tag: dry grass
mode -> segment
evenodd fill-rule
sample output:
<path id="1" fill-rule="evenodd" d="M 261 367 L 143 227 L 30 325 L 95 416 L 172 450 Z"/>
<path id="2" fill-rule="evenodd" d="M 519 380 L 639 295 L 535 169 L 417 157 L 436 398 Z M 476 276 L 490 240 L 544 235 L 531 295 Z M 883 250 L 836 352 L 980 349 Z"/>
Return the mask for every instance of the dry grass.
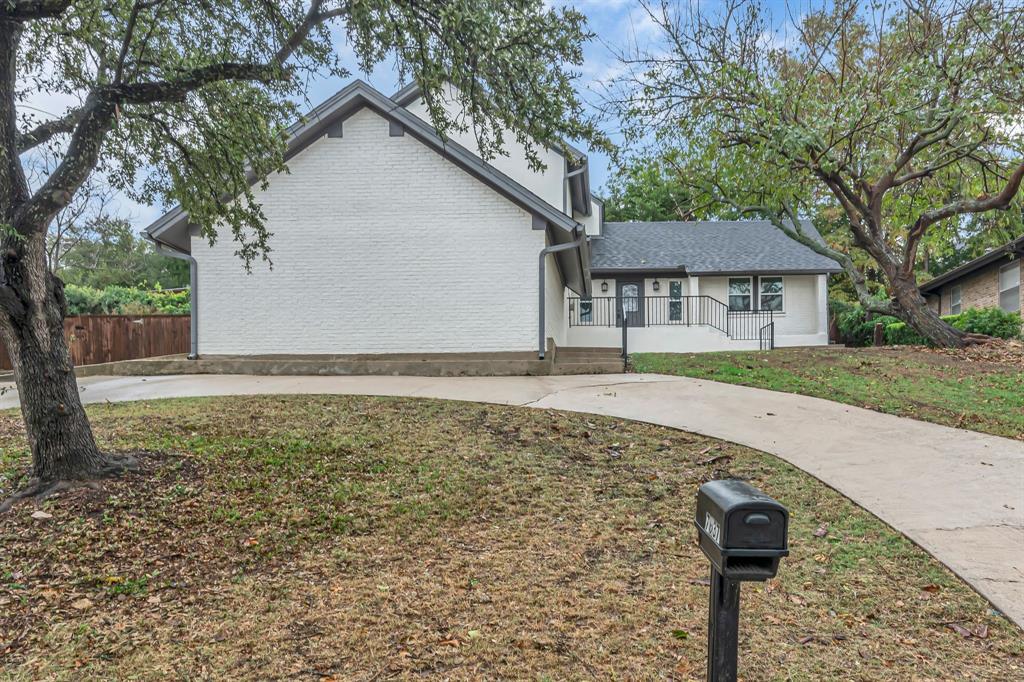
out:
<path id="1" fill-rule="evenodd" d="M 105 448 L 146 451 L 143 474 L 107 484 L 103 493 L 83 489 L 44 503 L 51 520 L 33 520 L 27 505 L 0 519 L 0 671 L 14 680 L 215 678 L 228 679 L 701 679 L 704 666 L 707 564 L 694 544 L 693 507 L 696 486 L 711 477 L 744 476 L 790 505 L 792 554 L 776 580 L 744 587 L 740 661 L 744 679 L 1019 679 L 1024 673 L 1024 644 L 1020 631 L 992 612 L 986 602 L 912 544 L 833 491 L 768 455 L 684 433 L 611 419 L 438 401 L 340 397 L 265 397 L 167 401 L 90 407 L 90 414 Z M 27 462 L 19 420 L 9 411 L 0 420 L 0 488 Z"/>

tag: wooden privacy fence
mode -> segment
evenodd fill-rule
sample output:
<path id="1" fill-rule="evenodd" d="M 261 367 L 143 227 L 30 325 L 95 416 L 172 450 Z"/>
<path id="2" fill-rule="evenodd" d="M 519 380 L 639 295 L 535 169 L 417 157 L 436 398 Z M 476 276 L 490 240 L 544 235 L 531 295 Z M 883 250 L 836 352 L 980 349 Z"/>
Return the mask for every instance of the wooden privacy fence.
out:
<path id="1" fill-rule="evenodd" d="M 69 317 L 64 320 L 64 330 L 74 365 L 78 366 L 166 355 L 186 353 L 190 352 L 190 317 L 186 315 L 90 315 Z M 0 369 L 9 370 L 13 367 L 5 348 L 0 347 Z"/>

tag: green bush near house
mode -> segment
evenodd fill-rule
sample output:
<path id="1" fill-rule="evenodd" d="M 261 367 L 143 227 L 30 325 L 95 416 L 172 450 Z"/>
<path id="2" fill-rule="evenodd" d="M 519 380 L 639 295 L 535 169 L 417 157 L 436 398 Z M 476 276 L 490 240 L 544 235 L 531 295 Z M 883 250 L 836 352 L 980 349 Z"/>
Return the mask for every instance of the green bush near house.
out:
<path id="1" fill-rule="evenodd" d="M 836 318 L 841 340 L 846 346 L 861 347 L 872 345 L 875 324 L 881 323 L 884 328 L 884 340 L 887 345 L 927 345 L 927 341 L 909 325 L 892 316 L 879 316 L 868 319 L 861 306 L 832 301 L 831 306 Z M 1022 319 L 1017 313 L 1009 313 L 994 307 L 969 309 L 960 314 L 944 316 L 941 318 L 956 328 L 969 333 L 976 333 L 1005 339 L 1020 338 L 1022 328 Z"/>
<path id="2" fill-rule="evenodd" d="M 1019 338 L 1021 334 L 1022 318 L 1014 313 L 1009 313 L 994 307 L 969 309 L 958 315 L 943 316 L 942 319 L 956 328 L 966 332 L 980 334 L 1005 339 Z M 884 336 L 887 345 L 927 345 L 926 340 L 908 325 L 902 322 L 894 322 L 885 325 Z"/>
<path id="3" fill-rule="evenodd" d="M 111 286 L 101 289 L 70 284 L 64 288 L 70 315 L 110 314 L 143 315 L 150 314 L 188 314 L 190 310 L 190 292 L 186 290 L 178 291 L 150 290 L 118 286 Z"/>
<path id="4" fill-rule="evenodd" d="M 1019 314 L 1007 312 L 995 307 L 987 308 L 971 308 L 956 316 L 951 316 L 944 318 L 957 328 L 970 333 L 977 333 L 1005 339 L 1021 337 L 1023 321 Z"/>

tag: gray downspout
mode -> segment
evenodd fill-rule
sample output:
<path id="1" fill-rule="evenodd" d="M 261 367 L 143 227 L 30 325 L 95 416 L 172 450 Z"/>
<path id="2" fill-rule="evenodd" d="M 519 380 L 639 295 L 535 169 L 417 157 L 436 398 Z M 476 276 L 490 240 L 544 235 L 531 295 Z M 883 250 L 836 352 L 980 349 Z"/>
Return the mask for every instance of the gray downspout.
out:
<path id="1" fill-rule="evenodd" d="M 540 359 L 544 359 L 546 351 L 546 298 L 545 294 L 546 284 L 546 256 L 550 254 L 573 249 L 579 249 L 586 238 L 586 232 L 580 231 L 578 236 L 574 241 L 567 243 L 547 246 L 539 252 L 539 279 L 538 283 L 539 303 L 538 342 L 538 354 Z"/>
<path id="2" fill-rule="evenodd" d="M 190 270 L 190 335 L 191 351 L 187 359 L 194 360 L 199 358 L 198 329 L 198 291 L 197 262 L 193 256 L 170 248 L 159 242 L 153 241 L 156 252 L 162 255 L 188 261 Z"/>

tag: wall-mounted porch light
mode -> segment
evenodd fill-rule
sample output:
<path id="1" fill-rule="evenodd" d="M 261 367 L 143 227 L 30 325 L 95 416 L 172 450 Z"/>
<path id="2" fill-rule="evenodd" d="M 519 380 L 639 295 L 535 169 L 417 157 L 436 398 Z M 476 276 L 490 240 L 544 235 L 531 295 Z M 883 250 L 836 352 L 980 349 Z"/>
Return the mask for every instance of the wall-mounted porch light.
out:
<path id="1" fill-rule="evenodd" d="M 660 284 L 658 280 L 659 279 L 655 279 L 652 286 L 654 292 L 655 291 L 656 292 L 660 290 Z"/>
<path id="2" fill-rule="evenodd" d="M 608 290 L 608 283 L 607 281 L 603 281 L 601 285 L 601 291 L 603 292 L 607 292 Z"/>

